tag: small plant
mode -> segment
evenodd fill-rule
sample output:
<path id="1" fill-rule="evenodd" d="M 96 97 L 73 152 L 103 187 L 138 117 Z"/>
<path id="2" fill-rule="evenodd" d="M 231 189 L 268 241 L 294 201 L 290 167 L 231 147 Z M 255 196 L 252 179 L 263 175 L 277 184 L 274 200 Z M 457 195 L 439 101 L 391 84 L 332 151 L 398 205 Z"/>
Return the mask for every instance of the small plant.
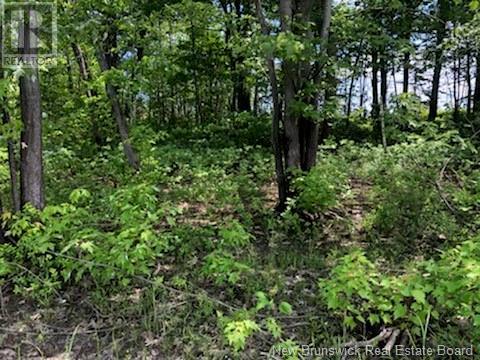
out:
<path id="1" fill-rule="evenodd" d="M 312 213 L 317 213 L 322 212 L 337 205 L 339 200 L 347 189 L 347 177 L 345 169 L 345 164 L 340 160 L 330 157 L 326 157 L 307 174 L 296 177 L 294 187 L 298 194 L 296 201 L 296 206 L 300 209 Z"/>
<path id="2" fill-rule="evenodd" d="M 218 250 L 206 256 L 202 273 L 208 277 L 213 278 L 216 284 L 219 285 L 227 284 L 234 285 L 238 283 L 243 275 L 248 273 L 252 270 L 249 266 L 236 260 L 233 255 L 225 251 Z"/>
<path id="3" fill-rule="evenodd" d="M 277 305 L 274 300 L 269 298 L 264 292 L 259 291 L 255 294 L 256 300 L 256 305 L 250 309 L 237 311 L 231 317 L 225 317 L 219 312 L 219 321 L 223 329 L 224 335 L 228 342 L 235 352 L 245 349 L 247 338 L 257 332 L 262 332 L 265 334 L 270 334 L 272 338 L 283 343 L 282 337 L 283 331 L 275 316 L 279 314 L 289 315 L 293 312 L 292 307 L 289 303 L 282 301 Z M 264 313 L 260 320 L 257 321 L 259 312 Z M 264 315 L 269 313 L 269 317 Z"/>
<path id="4" fill-rule="evenodd" d="M 222 245 L 228 248 L 240 248 L 245 246 L 249 244 L 252 237 L 245 229 L 240 222 L 234 220 L 220 230 L 220 234 L 221 240 Z"/>
<path id="5" fill-rule="evenodd" d="M 234 321 L 230 322 L 226 325 L 224 330 L 224 334 L 230 346 L 236 351 L 244 350 L 247 338 L 251 336 L 255 332 L 259 331 L 260 327 L 252 320 L 241 320 L 239 321 Z"/>

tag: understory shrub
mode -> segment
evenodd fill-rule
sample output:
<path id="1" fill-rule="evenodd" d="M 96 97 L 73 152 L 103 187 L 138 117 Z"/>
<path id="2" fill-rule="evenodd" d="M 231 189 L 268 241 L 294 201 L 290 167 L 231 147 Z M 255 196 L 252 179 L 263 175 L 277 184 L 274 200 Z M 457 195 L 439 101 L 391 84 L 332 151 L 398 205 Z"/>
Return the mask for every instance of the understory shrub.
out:
<path id="1" fill-rule="evenodd" d="M 302 174 L 296 177 L 294 183 L 294 189 L 298 194 L 295 205 L 298 209 L 313 213 L 317 213 L 322 212 L 337 205 L 342 196 L 348 188 L 347 183 L 348 178 L 346 170 L 348 165 L 340 158 L 335 157 L 331 155 L 325 155 L 313 169 L 307 174 Z"/>
<path id="2" fill-rule="evenodd" d="M 19 268 L 28 267 L 28 271 L 14 277 L 13 282 L 16 291 L 45 301 L 63 286 L 70 283 L 79 284 L 99 290 L 108 288 L 113 292 L 120 287 L 129 285 L 136 276 L 150 276 L 158 258 L 176 248 L 180 241 L 174 234 L 158 226 L 160 224 L 174 224 L 176 215 L 180 213 L 179 209 L 169 204 L 159 207 L 156 203 L 157 188 L 140 184 L 136 186 L 120 189 L 109 198 L 111 218 L 98 219 L 93 212 L 90 193 L 82 188 L 72 192 L 69 203 L 46 207 L 42 212 L 28 206 L 19 214 L 4 213 L 2 220 L 10 226 L 7 235 L 19 240 L 15 245 L 4 245 L 0 250 L 2 273 L 18 272 Z"/>
<path id="3" fill-rule="evenodd" d="M 370 153 L 371 158 L 367 159 L 363 169 L 366 176 L 374 184 L 370 193 L 370 200 L 375 205 L 364 221 L 365 227 L 369 234 L 370 239 L 388 241 L 399 246 L 414 248 L 422 244 L 427 244 L 431 247 L 441 241 L 452 238 L 459 233 L 460 227 L 454 215 L 443 200 L 448 196 L 449 184 L 443 190 L 440 180 L 442 168 L 455 149 L 443 141 L 418 141 L 413 144 L 403 144 L 390 147 L 388 153 L 384 153 L 381 149 L 373 149 Z"/>
<path id="4" fill-rule="evenodd" d="M 476 237 L 444 252 L 438 258 L 412 263 L 402 272 L 389 274 L 377 264 L 369 259 L 363 251 L 356 250 L 340 258 L 332 270 L 329 277 L 319 280 L 319 293 L 322 300 L 343 322 L 351 330 L 363 323 L 376 327 L 393 326 L 403 329 L 409 329 L 414 335 L 420 335 L 422 330 L 430 320 L 439 324 L 445 323 L 459 317 L 468 321 L 474 332 L 472 337 L 480 333 L 480 237 Z"/>

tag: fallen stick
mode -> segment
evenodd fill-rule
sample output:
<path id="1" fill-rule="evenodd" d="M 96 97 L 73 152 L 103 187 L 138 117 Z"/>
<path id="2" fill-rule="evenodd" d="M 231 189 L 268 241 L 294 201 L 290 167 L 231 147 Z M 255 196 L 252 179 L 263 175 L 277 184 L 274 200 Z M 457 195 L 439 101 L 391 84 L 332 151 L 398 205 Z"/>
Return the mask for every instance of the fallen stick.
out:
<path id="1" fill-rule="evenodd" d="M 377 343 L 385 340 L 391 337 L 394 330 L 391 328 L 386 328 L 382 330 L 380 334 L 369 340 L 361 341 L 352 340 L 352 341 L 343 344 L 340 348 L 343 349 L 355 348 L 356 349 L 366 347 Z M 342 357 L 342 360 L 343 360 L 347 359 L 348 353 L 349 352 L 345 351 Z"/>
<path id="2" fill-rule="evenodd" d="M 395 330 L 394 330 L 390 338 L 384 348 L 385 351 L 389 353 L 390 353 L 394 346 L 396 342 L 398 336 L 400 335 L 401 331 L 397 329 Z"/>

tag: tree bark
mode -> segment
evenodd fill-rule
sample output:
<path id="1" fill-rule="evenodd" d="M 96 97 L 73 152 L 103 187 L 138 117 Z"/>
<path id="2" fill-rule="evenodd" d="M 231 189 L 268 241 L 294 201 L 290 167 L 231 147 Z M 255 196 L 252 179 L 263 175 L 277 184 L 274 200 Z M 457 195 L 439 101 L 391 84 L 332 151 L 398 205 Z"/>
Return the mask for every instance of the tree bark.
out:
<path id="1" fill-rule="evenodd" d="M 192 65 L 193 69 L 193 80 L 195 99 L 195 105 L 196 109 L 195 113 L 195 117 L 197 124 L 204 123 L 203 112 L 203 102 L 201 97 L 199 83 L 198 78 L 198 74 L 197 63 L 193 61 Z M 195 29 L 193 21 L 190 21 L 190 37 L 191 51 L 192 57 L 196 52 L 196 42 Z"/>
<path id="2" fill-rule="evenodd" d="M 365 86 L 366 88 L 366 73 L 362 74 L 360 88 L 360 105 L 359 103 L 360 108 L 362 108 L 364 107 L 366 91 Z M 365 114 L 365 110 L 364 108 L 364 112 Z"/>
<path id="3" fill-rule="evenodd" d="M 254 116 L 257 116 L 259 111 L 259 86 L 257 81 L 254 88 L 253 107 L 253 112 Z"/>
<path id="4" fill-rule="evenodd" d="M 25 69 L 25 73 L 20 77 L 20 98 L 21 116 L 23 123 L 23 129 L 21 135 L 21 160 L 20 164 L 21 204 L 22 206 L 28 203 L 38 209 L 43 209 L 45 205 L 44 192 L 43 169 L 43 165 L 42 122 L 41 97 L 38 68 L 34 62 L 31 68 Z M 37 48 L 36 37 L 31 37 L 29 22 L 31 18 L 35 16 L 35 12 L 31 11 L 24 24 L 23 35 L 24 53 L 33 59 L 37 54 Z"/>
<path id="5" fill-rule="evenodd" d="M 237 112 L 251 112 L 250 93 L 246 85 L 246 76 L 241 73 L 237 76 L 236 83 L 236 94 Z"/>
<path id="6" fill-rule="evenodd" d="M 387 100 L 388 82 L 387 84 L 388 78 L 388 71 L 387 66 L 385 61 L 382 56 L 380 73 L 381 75 L 381 104 L 384 110 L 386 110 L 387 106 Z"/>
<path id="7" fill-rule="evenodd" d="M 359 50 L 358 48 L 359 53 L 356 58 L 353 67 L 348 93 L 347 104 L 346 113 L 347 117 L 347 121 L 351 114 L 352 108 L 352 104 L 353 92 L 356 78 L 357 79 L 358 78 L 357 69 L 361 57 L 360 52 L 363 45 L 363 40 L 362 40 L 359 45 Z"/>
<path id="8" fill-rule="evenodd" d="M 90 81 L 91 79 L 91 75 L 87 61 L 81 48 L 77 43 L 76 43 L 71 42 L 71 47 L 78 65 L 81 79 L 86 82 Z M 87 92 L 87 96 L 90 97 L 97 95 L 92 93 L 90 89 L 88 89 Z"/>
<path id="9" fill-rule="evenodd" d="M 475 114 L 480 114 L 480 53 L 478 53 L 476 57 L 476 74 L 475 87 L 473 99 L 473 110 Z"/>
<path id="10" fill-rule="evenodd" d="M 382 54 L 382 58 L 380 62 L 381 86 L 381 105 L 379 118 L 380 122 L 380 129 L 382 145 L 385 151 L 387 148 L 386 134 L 385 127 L 385 116 L 387 109 L 387 95 L 388 83 L 387 85 L 388 77 L 388 71 L 386 62 L 384 58 L 385 54 Z"/>
<path id="11" fill-rule="evenodd" d="M 432 89 L 430 99 L 429 111 L 428 120 L 431 121 L 435 120 L 438 112 L 438 98 L 440 82 L 442 67 L 441 55 L 441 51 L 437 49 L 435 57 L 435 61 L 434 72 L 432 80 Z"/>
<path id="12" fill-rule="evenodd" d="M 433 121 L 435 120 L 438 112 L 438 99 L 440 83 L 442 69 L 443 57 L 443 50 L 441 46 L 446 35 L 446 24 L 444 20 L 443 14 L 445 10 L 446 4 L 446 0 L 439 0 L 439 22 L 437 32 L 436 47 L 435 54 L 434 67 L 434 71 L 432 81 L 432 89 L 430 98 L 430 102 L 428 120 Z"/>
<path id="13" fill-rule="evenodd" d="M 5 229 L 3 227 L 1 221 L 0 223 L 0 244 L 4 244 L 6 243 L 5 236 Z M 3 211 L 3 206 L 1 198 L 0 199 L 0 214 L 2 214 L 4 210 Z"/>
<path id="14" fill-rule="evenodd" d="M 295 100 L 296 90 L 295 86 L 296 74 L 296 66 L 292 61 L 284 60 L 282 65 L 284 76 L 283 86 L 284 98 L 284 117 L 286 156 L 286 166 L 287 172 L 300 168 L 301 162 L 300 140 L 298 116 L 294 113 L 293 104 Z M 281 31 L 285 33 L 291 32 L 291 25 L 293 14 L 293 5 L 291 0 L 280 0 Z"/>
<path id="15" fill-rule="evenodd" d="M 467 54 L 466 63 L 466 72 L 467 92 L 467 114 L 471 115 L 472 111 L 472 89 L 471 68 L 471 54 L 469 53 Z"/>
<path id="16" fill-rule="evenodd" d="M 124 153 L 130 166 L 136 170 L 139 170 L 140 166 L 140 162 L 138 156 L 135 151 L 130 141 L 128 132 L 128 128 L 125 114 L 123 113 L 122 108 L 120 104 L 118 93 L 116 87 L 107 81 L 105 85 L 107 94 L 111 104 L 113 114 L 116 121 L 122 143 L 123 147 Z M 100 60 L 102 71 L 107 71 L 111 69 L 109 64 L 105 53 L 101 52 L 100 56 Z"/>
<path id="17" fill-rule="evenodd" d="M 453 119 L 455 123 L 459 123 L 460 109 L 460 68 L 461 66 L 459 57 L 458 59 L 458 54 L 455 54 L 454 59 L 454 66 L 453 70 L 454 82 L 453 94 L 454 100 L 454 106 Z"/>
<path id="18" fill-rule="evenodd" d="M 410 52 L 406 52 L 404 55 L 403 66 L 403 93 L 408 93 L 409 91 L 409 81 L 410 71 L 409 73 L 410 67 Z"/>
<path id="19" fill-rule="evenodd" d="M 378 83 L 378 54 L 376 50 L 373 50 L 372 53 L 372 116 L 374 119 L 378 119 L 379 113 L 379 106 Z"/>
<path id="20" fill-rule="evenodd" d="M 21 202 L 22 206 L 29 203 L 38 209 L 43 209 L 45 204 L 43 188 L 42 126 L 41 97 L 40 92 L 40 88 L 37 69 L 31 69 L 32 71 L 23 75 L 20 79 L 20 94 L 21 112 L 23 124 L 23 129 L 21 135 Z"/>
<path id="21" fill-rule="evenodd" d="M 86 57 L 79 44 L 72 42 L 71 47 L 78 65 L 81 80 L 86 83 L 87 87 L 86 94 L 89 99 L 93 98 L 97 96 L 97 92 L 93 89 L 91 89 L 89 83 L 92 79 L 91 73 Z M 96 119 L 92 119 L 92 134 L 95 145 L 102 146 L 105 142 L 105 140 L 101 133 Z"/>
<path id="22" fill-rule="evenodd" d="M 317 153 L 319 142 L 319 124 L 314 120 L 308 119 L 304 128 L 306 132 L 305 137 L 305 154 L 303 158 L 302 170 L 309 171 L 316 165 Z M 320 39 L 327 55 L 332 56 L 331 52 L 336 50 L 329 44 L 329 35 L 331 20 L 332 0 L 323 0 L 321 5 L 322 9 L 322 21 L 320 25 Z M 329 99 L 331 94 L 330 87 L 331 83 L 335 82 L 335 78 L 326 73 L 324 63 L 318 63 L 317 66 L 320 70 L 315 80 L 316 86 L 320 86 L 321 81 L 326 78 L 328 78 L 326 89 L 317 90 L 318 92 L 315 98 L 315 106 L 318 111 Z M 324 119 L 322 129 L 322 140 L 327 136 L 329 124 L 328 119 Z"/>
<path id="23" fill-rule="evenodd" d="M 107 80 L 105 86 L 107 95 L 111 103 L 112 111 L 117 124 L 118 129 L 122 143 L 124 153 L 130 166 L 135 170 L 139 170 L 140 166 L 140 160 L 130 141 L 128 131 L 126 116 L 122 109 L 119 98 L 118 92 L 116 87 Z M 117 45 L 116 40 L 117 35 L 115 29 L 110 29 L 110 31 L 105 38 L 103 45 L 99 51 L 99 59 L 101 70 L 105 72 L 117 67 L 119 61 L 118 56 L 114 51 Z"/>

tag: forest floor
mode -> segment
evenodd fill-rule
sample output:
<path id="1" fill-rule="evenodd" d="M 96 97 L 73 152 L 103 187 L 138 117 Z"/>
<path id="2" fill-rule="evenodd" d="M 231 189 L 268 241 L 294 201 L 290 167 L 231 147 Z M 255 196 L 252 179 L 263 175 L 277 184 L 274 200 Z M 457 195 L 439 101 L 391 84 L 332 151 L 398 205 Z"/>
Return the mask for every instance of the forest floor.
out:
<path id="1" fill-rule="evenodd" d="M 350 333 L 339 314 L 328 309 L 324 299 L 319 299 L 319 282 L 332 277 L 331 271 L 342 258 L 358 250 L 373 258 L 383 271 L 393 273 L 403 265 L 390 255 L 402 254 L 407 261 L 415 252 L 415 246 L 437 252 L 438 241 L 445 238 L 449 229 L 457 230 L 454 219 L 440 200 L 434 184 L 425 180 L 437 175 L 445 156 L 429 167 L 416 164 L 426 150 L 416 145 L 400 145 L 387 157 L 381 148 L 355 146 L 322 152 L 321 161 L 312 181 L 323 197 L 317 199 L 318 192 L 309 193 L 314 201 L 323 201 L 334 193 L 336 204 L 321 211 L 286 212 L 280 216 L 274 214 L 276 192 L 270 150 L 260 146 L 206 146 L 202 143 L 176 146 L 166 143 L 142 151 L 145 170 L 133 176 L 111 164 L 122 164 L 122 154 L 110 152 L 90 162 L 77 159 L 78 172 L 66 178 L 48 177 L 49 189 L 59 189 L 48 195 L 59 204 L 70 201 L 72 191 L 88 184 L 91 198 L 75 203 L 75 211 L 66 226 L 56 218 L 52 232 L 56 239 L 75 239 L 74 234 L 61 232 L 74 223 L 94 234 L 100 262 L 65 257 L 62 248 L 73 249 L 68 241 L 53 247 L 60 258 L 51 264 L 62 270 L 66 263 L 73 264 L 75 271 L 86 271 L 89 275 L 54 286 L 41 267 L 30 266 L 32 258 L 18 265 L 18 270 L 0 284 L 0 359 L 251 359 L 267 358 L 269 350 L 279 341 L 263 329 L 250 336 L 242 351 L 233 351 L 225 336 L 223 321 L 247 316 L 262 324 L 273 317 L 282 329 L 282 338 L 301 344 L 317 343 L 337 345 L 353 339 L 371 339 L 381 331 L 380 327 L 359 325 Z M 131 248 L 117 250 L 116 246 L 128 241 L 138 228 L 151 230 L 154 235 L 151 248 L 161 245 L 159 255 L 141 259 L 149 262 L 144 272 L 129 263 L 106 264 L 102 261 L 115 261 L 114 252 L 130 251 L 130 257 L 136 255 Z M 256 312 L 260 292 L 276 303 L 270 309 Z M 95 284 L 106 274 L 115 279 L 110 286 Z M 61 153 L 55 166 L 70 169 L 71 163 L 61 164 Z M 30 293 L 43 295 L 42 291 L 50 295 L 28 300 Z M 287 312 L 278 311 L 280 302 L 288 303 Z M 439 227 L 427 239 L 432 224 Z M 432 153 L 438 154 L 437 143 L 432 143 Z M 152 224 L 145 222 L 145 218 L 155 219 Z M 128 278 L 127 286 L 118 284 Z M 143 230 L 138 237 L 146 236 Z"/>
<path id="2" fill-rule="evenodd" d="M 25 359 L 41 359 L 56 360 L 79 359 L 184 359 L 184 344 L 177 343 L 168 354 L 162 344 L 162 333 L 154 333 L 144 330 L 144 316 L 132 317 L 131 311 L 139 304 L 143 288 L 136 288 L 123 299 L 119 297 L 109 299 L 111 309 L 118 309 L 118 305 L 125 306 L 125 301 L 131 309 L 120 314 L 99 309 L 87 295 L 70 290 L 58 296 L 53 303 L 45 307 L 26 300 L 10 292 L 1 294 L 0 329 L 0 360 Z M 369 209 L 367 194 L 372 185 L 364 180 L 353 177 L 350 181 L 350 193 L 339 206 L 326 214 L 327 221 L 324 231 L 327 235 L 321 243 L 314 246 L 318 249 L 333 245 L 348 248 L 355 246 L 364 248 L 365 234 L 363 227 L 364 218 Z M 283 330 L 294 337 L 300 331 L 311 326 L 312 322 L 324 320 L 323 316 L 314 305 L 316 281 L 322 274 L 321 270 L 302 265 L 287 267 L 283 274 L 285 281 L 284 293 L 292 296 L 287 300 L 300 310 L 291 316 L 283 316 Z M 185 202 L 181 205 L 185 210 L 183 222 L 196 226 L 205 226 L 216 225 L 204 216 L 208 211 L 200 205 Z M 159 312 L 175 311 L 189 304 L 192 294 L 180 291 L 172 291 L 157 307 Z M 265 184 L 261 190 L 265 211 L 274 211 L 276 192 L 276 185 L 273 181 Z M 267 251 L 270 258 L 278 258 L 285 262 L 282 252 L 275 253 L 276 249 L 262 247 L 263 241 L 257 241 L 259 252 Z M 266 358 L 270 342 L 259 336 L 255 348 L 265 350 L 263 354 Z M 207 357 L 221 358 L 228 355 L 220 347 L 216 350 L 212 348 Z M 215 324 L 203 324 L 199 332 L 216 333 Z M 251 353 L 245 352 L 244 357 L 254 359 L 259 355 L 252 348 Z M 263 237 L 266 230 L 256 226 L 258 236 Z M 173 265 L 163 265 L 169 271 L 173 271 Z M 169 327 L 169 320 L 165 319 L 165 327 Z M 233 308 L 242 304 L 231 304 Z M 324 221 L 323 217 L 314 221 Z M 8 289 L 8 284 L 2 288 Z"/>

